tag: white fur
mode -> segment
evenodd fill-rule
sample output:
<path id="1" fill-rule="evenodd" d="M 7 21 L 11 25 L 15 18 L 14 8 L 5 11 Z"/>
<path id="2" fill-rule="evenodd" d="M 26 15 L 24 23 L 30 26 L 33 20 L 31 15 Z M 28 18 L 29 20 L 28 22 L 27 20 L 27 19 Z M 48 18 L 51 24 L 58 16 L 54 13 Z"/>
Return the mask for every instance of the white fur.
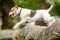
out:
<path id="1" fill-rule="evenodd" d="M 49 12 L 52 9 L 53 5 L 50 6 L 50 8 L 46 10 L 36 10 L 36 13 L 34 17 L 30 18 L 30 16 L 27 16 L 27 15 L 30 15 L 31 10 L 30 9 L 24 9 L 23 7 L 21 12 L 20 17 L 21 18 L 21 21 L 19 21 L 18 23 L 16 23 L 16 25 L 12 28 L 15 29 L 18 27 L 22 24 L 25 23 L 27 20 L 28 22 L 35 22 L 36 20 L 40 20 L 42 17 L 45 23 L 46 22 L 48 26 L 51 26 L 55 22 L 55 19 L 53 17 L 50 16 Z M 19 12 L 21 8 L 19 7 L 17 13 L 19 13 Z M 27 16 L 27 18 L 24 17 Z M 14 14 L 17 15 L 17 14 Z M 53 20 L 52 20 L 53 19 Z M 52 21 L 51 20 L 52 20 Z"/>

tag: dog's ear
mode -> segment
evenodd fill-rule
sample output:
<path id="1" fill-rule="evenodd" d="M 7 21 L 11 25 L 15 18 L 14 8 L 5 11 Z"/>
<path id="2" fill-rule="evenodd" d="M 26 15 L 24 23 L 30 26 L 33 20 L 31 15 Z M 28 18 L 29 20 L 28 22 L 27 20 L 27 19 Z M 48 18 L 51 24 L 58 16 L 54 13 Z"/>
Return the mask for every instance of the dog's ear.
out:
<path id="1" fill-rule="evenodd" d="M 18 8 L 18 5 L 15 5 L 16 8 Z"/>

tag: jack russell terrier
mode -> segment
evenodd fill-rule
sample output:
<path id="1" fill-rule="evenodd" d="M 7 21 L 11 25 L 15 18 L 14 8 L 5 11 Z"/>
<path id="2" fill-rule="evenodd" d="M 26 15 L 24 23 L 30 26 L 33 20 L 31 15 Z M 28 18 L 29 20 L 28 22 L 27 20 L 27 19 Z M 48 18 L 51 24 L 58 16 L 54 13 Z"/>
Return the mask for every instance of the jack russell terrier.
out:
<path id="1" fill-rule="evenodd" d="M 34 21 L 43 19 L 44 22 L 47 23 L 47 26 L 51 26 L 55 21 L 55 18 L 50 16 L 49 12 L 50 12 L 53 7 L 53 5 L 51 5 L 49 9 L 45 10 L 33 10 L 22 8 L 21 8 L 16 5 L 15 7 L 14 5 L 13 9 L 12 7 L 9 13 L 9 16 L 14 17 L 17 15 L 19 15 L 19 16 L 21 20 L 17 23 L 15 24 L 17 25 L 14 25 L 13 29 L 15 29 L 20 26 L 20 25 L 25 23 L 26 21 L 31 22 L 36 22 Z M 30 15 L 35 15 L 32 17 L 30 17 Z"/>

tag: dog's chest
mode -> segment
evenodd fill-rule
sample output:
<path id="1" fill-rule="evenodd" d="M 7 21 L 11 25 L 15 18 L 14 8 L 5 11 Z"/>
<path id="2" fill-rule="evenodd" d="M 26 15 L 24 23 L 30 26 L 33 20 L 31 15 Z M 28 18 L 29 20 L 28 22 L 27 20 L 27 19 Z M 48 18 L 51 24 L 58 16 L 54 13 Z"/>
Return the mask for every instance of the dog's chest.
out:
<path id="1" fill-rule="evenodd" d="M 30 13 L 30 17 L 32 17 L 36 14 L 36 10 L 32 10 Z"/>

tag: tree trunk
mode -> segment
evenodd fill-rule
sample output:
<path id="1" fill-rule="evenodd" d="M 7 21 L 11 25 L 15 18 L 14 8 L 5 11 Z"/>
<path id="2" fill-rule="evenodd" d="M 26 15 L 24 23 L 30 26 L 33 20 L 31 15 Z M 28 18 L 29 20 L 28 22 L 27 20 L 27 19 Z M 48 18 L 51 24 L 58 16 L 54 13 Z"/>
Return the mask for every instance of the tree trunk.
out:
<path id="1" fill-rule="evenodd" d="M 10 9 L 14 4 L 12 0 L 3 0 L 1 1 L 2 9 L 2 22 L 3 20 L 2 29 L 10 28 L 9 29 L 13 27 L 11 27 L 13 24 L 12 20 L 9 16 L 8 13 Z"/>
<path id="2" fill-rule="evenodd" d="M 48 7 L 47 3 L 45 1 L 47 0 L 41 0 L 41 9 L 47 9 Z"/>

